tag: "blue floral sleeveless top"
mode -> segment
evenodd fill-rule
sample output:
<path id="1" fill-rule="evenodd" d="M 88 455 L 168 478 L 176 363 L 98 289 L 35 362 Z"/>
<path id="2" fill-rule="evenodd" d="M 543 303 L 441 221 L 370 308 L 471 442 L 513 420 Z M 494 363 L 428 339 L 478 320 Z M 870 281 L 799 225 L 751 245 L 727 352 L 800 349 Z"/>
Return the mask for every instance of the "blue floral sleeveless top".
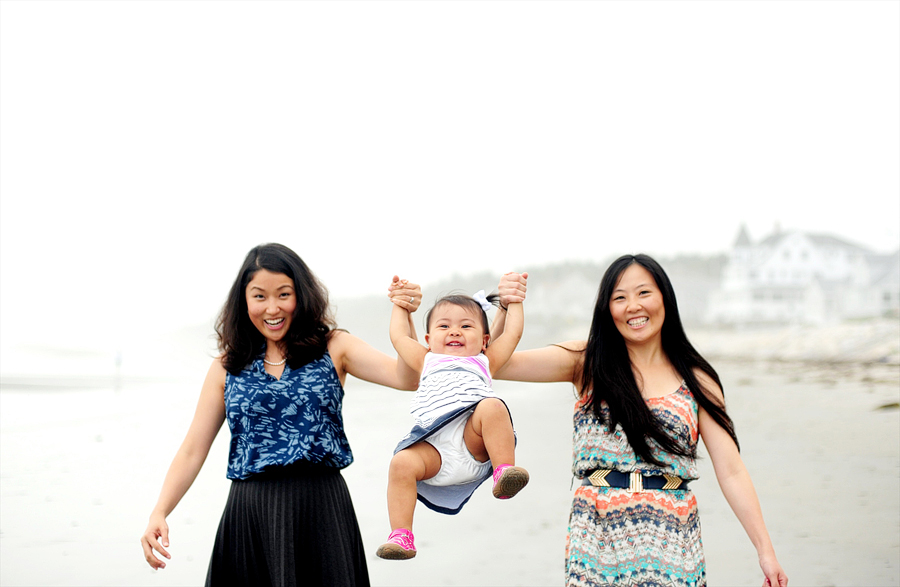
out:
<path id="1" fill-rule="evenodd" d="M 287 465 L 300 460 L 342 468 L 352 463 L 353 457 L 344 430 L 341 410 L 344 392 L 330 356 L 327 352 L 321 357 L 295 370 L 286 365 L 280 380 L 265 371 L 262 355 L 237 375 L 227 374 L 224 395 L 227 421 L 231 432 L 231 439 L 227 477 L 231 479 L 244 479 L 270 466 Z"/>

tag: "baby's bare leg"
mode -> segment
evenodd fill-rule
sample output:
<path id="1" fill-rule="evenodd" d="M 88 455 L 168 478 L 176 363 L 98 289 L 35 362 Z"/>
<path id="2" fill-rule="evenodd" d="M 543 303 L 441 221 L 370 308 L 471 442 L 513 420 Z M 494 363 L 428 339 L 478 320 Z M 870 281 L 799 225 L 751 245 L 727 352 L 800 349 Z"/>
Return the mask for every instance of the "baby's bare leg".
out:
<path id="1" fill-rule="evenodd" d="M 417 495 L 416 482 L 433 477 L 440 471 L 441 463 L 440 453 L 431 445 L 426 442 L 419 442 L 410 447 L 399 452 L 393 456 L 389 470 L 388 490 L 387 490 L 389 518 L 392 531 L 400 528 L 411 530 Z"/>
<path id="2" fill-rule="evenodd" d="M 476 460 L 483 462 L 491 460 L 494 467 L 504 464 L 515 465 L 515 438 L 509 412 L 503 402 L 498 399 L 490 398 L 481 401 L 467 421 L 464 432 L 464 438 L 467 448 Z"/>

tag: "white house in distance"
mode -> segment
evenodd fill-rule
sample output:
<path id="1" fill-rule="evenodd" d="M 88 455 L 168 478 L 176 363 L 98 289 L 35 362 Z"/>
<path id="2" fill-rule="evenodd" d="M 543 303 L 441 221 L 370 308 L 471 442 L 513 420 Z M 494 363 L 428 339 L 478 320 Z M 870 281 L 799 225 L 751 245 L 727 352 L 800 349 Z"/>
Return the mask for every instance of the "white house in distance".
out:
<path id="1" fill-rule="evenodd" d="M 865 248 L 828 235 L 778 230 L 758 243 L 753 243 L 742 225 L 723 272 L 720 288 L 711 295 L 707 315 L 707 322 L 722 324 L 778 323 L 783 324 L 828 324 L 844 320 L 900 315 L 900 250 L 890 255 L 877 254 Z"/>

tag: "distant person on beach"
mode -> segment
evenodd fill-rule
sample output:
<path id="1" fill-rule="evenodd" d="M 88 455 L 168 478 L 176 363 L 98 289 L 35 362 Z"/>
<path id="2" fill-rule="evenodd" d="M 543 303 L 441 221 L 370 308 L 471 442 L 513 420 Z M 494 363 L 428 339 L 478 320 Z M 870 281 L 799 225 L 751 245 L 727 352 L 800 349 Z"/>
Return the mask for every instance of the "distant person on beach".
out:
<path id="1" fill-rule="evenodd" d="M 410 317 L 402 296 L 391 291 L 393 306 L 390 327 L 391 341 L 401 359 L 422 377 L 410 409 L 416 424 L 397 446 L 389 468 L 388 507 L 391 532 L 386 543 L 379 547 L 376 554 L 381 558 L 399 560 L 413 558 L 416 554 L 412 525 L 417 498 L 432 510 L 447 514 L 456 514 L 485 480 L 493 476 L 493 496 L 499 499 L 512 498 L 528 483 L 529 475 L 525 469 L 515 466 L 515 438 L 511 416 L 507 406 L 492 390 L 492 377 L 510 358 L 522 335 L 524 323 L 523 303 L 519 301 L 500 307 L 498 313 L 505 314 L 505 331 L 491 342 L 487 312 L 498 299 L 497 295 L 485 296 L 483 290 L 471 296 L 451 295 L 440 298 L 426 316 L 426 348 L 419 343 L 410 327 Z M 523 284 L 528 274 L 521 274 Z"/>
<path id="2" fill-rule="evenodd" d="M 697 503 L 688 485 L 698 477 L 696 462 L 698 438 L 703 438 L 723 493 L 756 549 L 766 587 L 786 587 L 788 578 L 777 560 L 750 476 L 740 456 L 738 442 L 716 371 L 693 347 L 684 333 L 671 282 L 660 265 L 647 255 L 626 255 L 613 262 L 601 280 L 588 341 L 571 341 L 539 349 L 516 352 L 497 373 L 499 379 L 536 382 L 572 382 L 577 389 L 574 422 L 573 474 L 580 480 L 571 509 L 567 544 L 566 577 L 568 586 L 631 585 L 706 586 L 706 573 Z M 511 304 L 525 299 L 526 280 L 510 273 L 500 281 L 501 302 Z M 503 315 L 495 319 L 494 332 L 503 332 Z"/>
<path id="3" fill-rule="evenodd" d="M 167 566 L 153 551 L 169 560 L 169 530 L 166 519 L 193 483 L 224 420 L 232 431 L 227 476 L 232 482 L 208 569 L 206 585 L 295 587 L 299 585 L 368 586 L 369 578 L 358 524 L 348 490 L 340 471 L 354 460 L 341 421 L 343 386 L 348 373 L 363 380 L 404 390 L 415 390 L 419 375 L 404 362 L 380 353 L 355 336 L 335 328 L 329 312 L 327 292 L 299 256 L 283 245 L 267 244 L 252 248 L 244 261 L 217 322 L 220 356 L 214 360 L 205 380 L 191 426 L 168 471 L 158 500 L 141 540 L 145 559 L 154 570 Z M 406 282 L 394 284 L 395 304 L 405 312 L 414 311 L 422 300 L 419 287 Z"/>

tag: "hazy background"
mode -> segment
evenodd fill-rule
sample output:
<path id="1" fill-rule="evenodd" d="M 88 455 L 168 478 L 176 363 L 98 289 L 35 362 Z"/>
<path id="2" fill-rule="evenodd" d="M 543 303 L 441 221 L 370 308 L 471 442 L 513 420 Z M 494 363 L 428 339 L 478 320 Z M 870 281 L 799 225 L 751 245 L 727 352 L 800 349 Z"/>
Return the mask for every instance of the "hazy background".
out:
<path id="1" fill-rule="evenodd" d="M 341 325 L 386 350 L 389 307 L 377 303 L 395 272 L 425 285 L 426 301 L 446 288 L 489 289 L 506 270 L 532 271 L 524 347 L 581 335 L 586 323 L 559 321 L 553 304 L 587 318 L 604 263 L 624 252 L 646 252 L 664 259 L 686 309 L 711 288 L 742 223 L 755 242 L 779 228 L 824 233 L 888 254 L 900 247 L 900 5 L 892 1 L 649 2 L 35 2 L 0 0 L 0 357 L 2 434 L 0 466 L 0 584 L 195 584 L 201 581 L 227 484 L 224 478 L 226 444 L 221 435 L 194 489 L 176 512 L 183 556 L 170 573 L 153 574 L 141 561 L 137 541 L 173 453 L 184 436 L 213 347 L 210 325 L 247 251 L 260 242 L 281 242 L 297 251 L 330 289 Z M 723 372 L 742 438 L 782 562 L 802 584 L 896 584 L 900 571 L 900 433 L 898 425 L 898 320 L 792 332 L 790 338 L 718 338 L 715 329 L 689 333 L 704 353 L 761 358 L 833 358 L 829 349 L 883 366 L 727 365 Z M 534 550 L 504 549 L 522 579 L 501 575 L 493 584 L 558 584 L 568 499 L 570 389 L 529 388 L 514 409 L 534 475 L 533 502 L 521 511 L 544 511 L 542 520 L 522 529 Z M 384 533 L 383 478 L 392 445 L 408 423 L 406 395 L 350 382 L 346 416 L 359 462 L 346 473 L 370 550 Z M 701 500 L 712 584 L 759 584 L 752 552 L 706 468 Z M 808 488 L 783 486 L 799 462 L 822 504 L 844 488 L 829 472 L 856 465 L 878 480 L 844 495 L 835 515 L 806 517 Z M 477 544 L 482 554 L 498 544 L 495 535 L 473 524 L 439 517 L 429 540 Z M 419 568 L 370 566 L 375 584 L 421 584 L 422 576 L 453 583 L 455 569 L 429 572 L 425 556 Z M 491 581 L 474 567 L 456 582 Z M 370 414 L 392 414 L 390 429 L 373 425 Z M 566 268 L 579 267 L 582 280 L 568 288 Z M 873 545 L 845 539 L 865 530 Z M 509 523 L 531 524 L 511 509 Z M 734 539 L 715 534 L 723 524 Z"/>
<path id="2" fill-rule="evenodd" d="M 885 253 L 900 245 L 900 5 L 896 2 L 160 2 L 2 1 L 0 25 L 0 198 L 0 347 L 3 373 L 51 369 L 27 358 L 47 348 L 115 352 L 191 324 L 206 324 L 218 309 L 248 249 L 261 242 L 279 241 L 298 251 L 338 299 L 384 291 L 394 272 L 426 285 L 454 273 L 519 270 L 562 260 L 596 261 L 630 251 L 664 255 L 725 252 L 744 222 L 755 240 L 780 227 L 830 233 Z"/>

